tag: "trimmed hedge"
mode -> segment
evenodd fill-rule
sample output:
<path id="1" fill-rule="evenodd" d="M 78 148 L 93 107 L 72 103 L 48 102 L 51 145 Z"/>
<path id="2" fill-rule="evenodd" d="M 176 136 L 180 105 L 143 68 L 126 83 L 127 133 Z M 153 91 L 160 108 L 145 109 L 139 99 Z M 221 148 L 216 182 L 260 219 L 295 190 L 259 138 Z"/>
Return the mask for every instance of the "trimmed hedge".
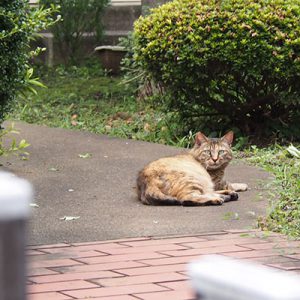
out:
<path id="1" fill-rule="evenodd" d="M 176 0 L 153 10 L 151 14 L 138 20 L 135 24 L 135 59 L 142 68 L 152 75 L 155 80 L 162 83 L 171 94 L 170 108 L 177 110 L 187 125 L 196 129 L 203 128 L 225 129 L 230 126 L 247 134 L 268 135 L 272 132 L 280 130 L 282 134 L 300 135 L 300 127 L 293 125 L 299 124 L 300 118 L 300 0 L 260 0 L 256 1 L 244 0 Z"/>

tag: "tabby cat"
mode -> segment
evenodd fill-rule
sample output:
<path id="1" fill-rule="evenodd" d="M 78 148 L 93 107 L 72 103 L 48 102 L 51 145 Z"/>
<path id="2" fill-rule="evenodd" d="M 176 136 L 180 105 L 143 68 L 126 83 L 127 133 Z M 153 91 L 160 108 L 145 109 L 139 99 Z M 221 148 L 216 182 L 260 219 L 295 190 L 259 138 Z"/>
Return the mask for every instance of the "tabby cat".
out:
<path id="1" fill-rule="evenodd" d="M 246 191 L 248 187 L 245 183 L 228 183 L 223 178 L 225 169 L 232 159 L 231 145 L 233 140 L 233 132 L 231 131 L 221 138 L 209 138 L 199 131 L 196 135 L 194 147 L 186 154 L 179 155 L 159 159 L 148 164 L 139 174 L 137 180 L 138 198 L 142 203 L 150 205 L 205 205 L 209 204 L 220 205 L 228 201 L 237 200 L 238 196 L 237 191 Z"/>

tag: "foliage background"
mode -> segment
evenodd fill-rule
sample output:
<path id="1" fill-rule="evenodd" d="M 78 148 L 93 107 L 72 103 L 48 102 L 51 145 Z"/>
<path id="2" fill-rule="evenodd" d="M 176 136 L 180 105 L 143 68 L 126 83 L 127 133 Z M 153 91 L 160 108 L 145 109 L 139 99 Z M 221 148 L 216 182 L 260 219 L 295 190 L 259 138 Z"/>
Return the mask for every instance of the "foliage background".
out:
<path id="1" fill-rule="evenodd" d="M 55 40 L 58 44 L 61 55 L 65 60 L 65 63 L 70 64 L 75 64 L 81 61 L 84 52 L 84 34 L 90 34 L 89 39 L 96 44 L 101 41 L 103 33 L 103 26 L 101 20 L 103 12 L 110 0 L 41 0 L 40 2 L 47 7 L 51 6 L 54 3 L 60 7 L 59 14 L 62 18 L 62 22 L 57 22 L 52 28 Z"/>

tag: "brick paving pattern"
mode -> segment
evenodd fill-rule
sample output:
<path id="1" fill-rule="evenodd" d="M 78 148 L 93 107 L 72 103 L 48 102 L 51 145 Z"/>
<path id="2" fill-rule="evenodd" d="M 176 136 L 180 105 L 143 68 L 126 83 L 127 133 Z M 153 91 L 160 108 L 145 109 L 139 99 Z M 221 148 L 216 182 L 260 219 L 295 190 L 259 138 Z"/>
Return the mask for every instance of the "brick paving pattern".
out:
<path id="1" fill-rule="evenodd" d="M 27 288 L 29 300 L 68 300 L 72 299 L 115 300 L 152 300 L 156 299 L 187 300 L 195 299 L 190 286 L 186 269 L 188 263 L 206 254 L 216 254 L 253 261 L 289 272 L 295 272 L 300 274 L 300 241 L 289 241 L 284 237 L 274 233 L 268 234 L 258 231 L 233 231 L 235 230 L 190 236 L 155 238 L 150 237 L 86 243 L 47 245 L 29 247 L 27 251 L 28 263 L 28 284 Z"/>

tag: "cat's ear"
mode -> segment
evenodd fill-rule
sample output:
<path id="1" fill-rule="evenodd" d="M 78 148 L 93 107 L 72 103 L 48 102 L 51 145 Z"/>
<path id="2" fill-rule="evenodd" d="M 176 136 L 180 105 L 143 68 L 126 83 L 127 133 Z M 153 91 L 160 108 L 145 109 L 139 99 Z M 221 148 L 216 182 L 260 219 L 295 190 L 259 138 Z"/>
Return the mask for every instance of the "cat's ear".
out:
<path id="1" fill-rule="evenodd" d="M 208 139 L 203 133 L 199 132 L 197 134 L 196 132 L 195 139 L 195 144 L 199 146 L 206 142 L 208 142 Z"/>
<path id="2" fill-rule="evenodd" d="M 224 135 L 221 139 L 221 140 L 226 142 L 227 143 L 231 146 L 233 142 L 234 135 L 233 131 L 230 131 Z"/>

